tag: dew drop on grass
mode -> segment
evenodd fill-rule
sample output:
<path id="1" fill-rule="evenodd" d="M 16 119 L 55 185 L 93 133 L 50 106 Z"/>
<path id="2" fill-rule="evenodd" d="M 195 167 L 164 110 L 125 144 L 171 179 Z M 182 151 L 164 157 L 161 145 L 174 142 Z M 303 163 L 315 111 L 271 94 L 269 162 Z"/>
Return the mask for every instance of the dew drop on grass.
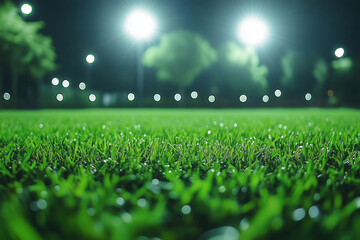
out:
<path id="1" fill-rule="evenodd" d="M 125 204 L 125 200 L 121 197 L 118 197 L 116 200 L 116 204 L 119 206 L 123 206 Z"/>
<path id="2" fill-rule="evenodd" d="M 39 128 L 43 128 L 43 124 L 39 124 Z"/>
<path id="3" fill-rule="evenodd" d="M 308 212 L 311 219 L 312 218 L 317 218 L 319 216 L 320 212 L 318 207 L 316 206 L 312 206 L 309 210 Z"/>
<path id="4" fill-rule="evenodd" d="M 157 179 L 153 179 L 152 182 L 153 185 L 158 185 L 159 184 L 159 180 Z"/>
<path id="5" fill-rule="evenodd" d="M 208 130 L 207 134 L 211 134 L 211 132 L 212 131 Z"/>
<path id="6" fill-rule="evenodd" d="M 226 190 L 225 186 L 220 186 L 219 188 L 219 192 L 222 193 L 224 193 Z"/>
<path id="7" fill-rule="evenodd" d="M 243 231 L 245 231 L 249 228 L 250 224 L 247 218 L 243 218 L 240 223 L 240 229 Z"/>
<path id="8" fill-rule="evenodd" d="M 355 204 L 358 209 L 359 207 L 360 209 L 360 197 L 358 197 L 357 199 L 356 197 Z"/>
<path id="9" fill-rule="evenodd" d="M 237 123 L 234 123 L 234 127 L 236 128 L 238 126 Z"/>
<path id="10" fill-rule="evenodd" d="M 138 198 L 137 205 L 140 207 L 144 207 L 148 204 L 147 203 L 146 199 L 142 198 L 140 198 L 139 200 Z"/>
<path id="11" fill-rule="evenodd" d="M 294 210 L 292 214 L 292 217 L 294 221 L 298 221 L 302 220 L 305 216 L 306 213 L 304 209 L 303 208 L 299 208 L 295 210 Z"/>
<path id="12" fill-rule="evenodd" d="M 241 191 L 244 193 L 247 192 L 247 187 L 242 187 Z"/>
<path id="13" fill-rule="evenodd" d="M 47 203 L 46 200 L 42 199 L 39 199 L 36 203 L 36 204 L 38 208 L 38 209 L 43 210 L 47 207 Z"/>
<path id="14" fill-rule="evenodd" d="M 181 209 L 182 214 L 187 215 L 191 213 L 191 207 L 188 205 L 184 205 Z"/>
<path id="15" fill-rule="evenodd" d="M 319 193 L 315 193 L 314 195 L 314 199 L 315 201 L 319 201 L 321 196 Z"/>
<path id="16" fill-rule="evenodd" d="M 122 212 L 121 218 L 124 222 L 128 223 L 132 221 L 132 217 L 130 213 L 126 212 L 124 212 L 123 214 Z"/>
<path id="17" fill-rule="evenodd" d="M 87 214 L 90 216 L 94 216 L 95 214 L 95 209 L 93 208 L 88 208 L 87 210 Z"/>

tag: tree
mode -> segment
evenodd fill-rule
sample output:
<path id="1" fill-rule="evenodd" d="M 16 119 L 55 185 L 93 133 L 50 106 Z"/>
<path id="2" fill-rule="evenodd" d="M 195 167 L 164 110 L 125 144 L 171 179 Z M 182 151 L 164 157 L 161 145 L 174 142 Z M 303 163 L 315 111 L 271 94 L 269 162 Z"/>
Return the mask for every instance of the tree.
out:
<path id="1" fill-rule="evenodd" d="M 284 96 L 289 99 L 299 99 L 303 98 L 306 93 L 310 92 L 318 94 L 325 93 L 324 86 L 328 78 L 329 74 L 329 69 L 328 65 L 325 60 L 318 56 L 314 54 L 310 54 L 293 50 L 288 50 L 285 54 L 281 60 L 281 64 L 283 72 L 283 75 L 281 80 L 284 91 Z"/>
<path id="2" fill-rule="evenodd" d="M 230 41 L 219 48 L 218 51 L 219 60 L 212 71 L 212 87 L 214 92 L 227 98 L 237 98 L 242 94 L 247 94 L 251 96 L 260 96 L 266 92 L 268 85 L 267 79 L 268 71 L 267 67 L 259 64 L 259 59 L 253 48 L 242 48 L 234 42 Z"/>
<path id="3" fill-rule="evenodd" d="M 198 34 L 192 32 L 180 30 L 182 31 L 176 31 L 162 36 L 159 46 L 150 47 L 143 55 L 143 64 L 147 67 L 157 68 L 157 79 L 160 81 L 168 81 L 174 84 L 182 90 L 192 84 L 196 77 L 200 75 L 202 71 L 208 68 L 217 60 L 217 56 L 216 52 L 205 39 Z"/>
<path id="4" fill-rule="evenodd" d="M 18 86 L 19 76 L 29 76 L 33 79 L 37 80 L 39 79 L 56 68 L 55 60 L 56 56 L 52 42 L 50 38 L 43 35 L 39 32 L 44 26 L 44 22 L 25 22 L 18 13 L 18 10 L 10 1 L 0 5 L 0 33 L 0 75 L 4 76 L 5 72 L 5 68 L 9 70 L 11 78 L 11 90 L 16 102 L 18 98 Z"/>

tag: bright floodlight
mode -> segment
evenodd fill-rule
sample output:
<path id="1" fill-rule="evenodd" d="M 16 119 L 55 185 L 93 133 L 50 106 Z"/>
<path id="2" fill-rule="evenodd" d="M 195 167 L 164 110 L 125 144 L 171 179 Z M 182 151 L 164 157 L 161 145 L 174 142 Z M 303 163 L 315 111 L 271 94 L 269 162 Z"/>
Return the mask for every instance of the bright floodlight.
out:
<path id="1" fill-rule="evenodd" d="M 305 98 L 308 102 L 309 101 L 312 99 L 312 95 L 309 93 L 308 92 L 305 96 Z"/>
<path id="2" fill-rule="evenodd" d="M 57 86 L 59 83 L 59 79 L 57 78 L 53 78 L 51 82 L 53 84 L 51 85 Z"/>
<path id="3" fill-rule="evenodd" d="M 10 100 L 10 94 L 6 92 L 7 93 L 4 93 L 3 97 L 6 101 Z"/>
<path id="4" fill-rule="evenodd" d="M 68 80 L 64 80 L 62 83 L 62 85 L 64 88 L 68 88 L 70 84 Z"/>
<path id="5" fill-rule="evenodd" d="M 86 61 L 86 62 L 90 64 L 94 63 L 95 59 L 95 56 L 91 54 L 89 54 L 88 56 L 87 54 Z"/>
<path id="6" fill-rule="evenodd" d="M 96 101 L 96 95 L 94 94 L 90 94 L 89 96 L 89 100 L 92 102 Z"/>
<path id="7" fill-rule="evenodd" d="M 59 95 L 58 93 L 56 97 L 57 101 L 61 102 L 63 99 L 64 98 L 62 94 L 59 93 Z"/>
<path id="8" fill-rule="evenodd" d="M 130 13 L 127 17 L 125 23 L 125 29 L 128 34 L 132 37 L 137 40 L 146 40 L 152 37 L 154 34 L 157 28 L 157 23 L 155 19 L 150 13 L 145 10 L 141 9 L 137 9 Z"/>
<path id="9" fill-rule="evenodd" d="M 210 95 L 208 99 L 209 102 L 211 103 L 215 102 L 215 96 L 214 95 Z"/>
<path id="10" fill-rule="evenodd" d="M 245 44 L 255 46 L 261 45 L 266 39 L 269 33 L 269 32 L 268 28 L 264 21 L 259 18 L 255 16 L 252 16 L 247 18 L 240 22 L 237 32 L 239 39 L 241 39 Z"/>
<path id="11" fill-rule="evenodd" d="M 196 91 L 192 91 L 191 93 L 191 97 L 192 99 L 196 99 L 198 97 L 198 93 Z"/>
<path id="12" fill-rule="evenodd" d="M 241 95 L 239 98 L 239 100 L 243 103 L 247 101 L 247 96 L 245 95 Z"/>
<path id="13" fill-rule="evenodd" d="M 269 100 L 269 96 L 268 95 L 264 95 L 262 99 L 264 103 L 267 103 Z"/>
<path id="14" fill-rule="evenodd" d="M 128 95 L 128 99 L 129 101 L 133 101 L 135 99 L 135 95 L 133 93 L 129 93 Z"/>
<path id="15" fill-rule="evenodd" d="M 22 13 L 27 15 L 31 13 L 32 11 L 32 6 L 28 4 L 23 4 L 21 7 L 21 9 Z"/>
<path id="16" fill-rule="evenodd" d="M 176 101 L 180 101 L 181 99 L 181 95 L 178 93 L 174 95 L 175 102 Z"/>
<path id="17" fill-rule="evenodd" d="M 344 48 L 337 48 L 335 51 L 335 56 L 339 58 L 343 57 L 344 53 L 345 53 Z"/>
<path id="18" fill-rule="evenodd" d="M 154 96 L 154 100 L 157 102 L 158 102 L 162 99 L 161 98 L 160 94 L 155 94 Z"/>
<path id="19" fill-rule="evenodd" d="M 85 90 L 86 88 L 86 84 L 84 82 L 80 82 L 79 85 L 79 89 L 81 90 Z"/>

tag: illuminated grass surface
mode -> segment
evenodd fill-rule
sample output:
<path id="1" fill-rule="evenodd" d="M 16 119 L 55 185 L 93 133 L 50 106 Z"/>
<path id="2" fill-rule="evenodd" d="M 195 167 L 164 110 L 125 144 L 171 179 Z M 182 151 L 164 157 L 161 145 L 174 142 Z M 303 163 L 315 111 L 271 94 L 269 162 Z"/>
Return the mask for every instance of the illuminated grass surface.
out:
<path id="1" fill-rule="evenodd" d="M 205 240 L 220 234 L 220 239 L 236 239 L 239 233 L 240 239 L 359 239 L 360 233 L 360 112 L 353 110 L 294 109 L 290 110 L 91 110 L 19 112 L 15 111 L 0 111 L 0 239 L 197 239 L 202 235 Z"/>

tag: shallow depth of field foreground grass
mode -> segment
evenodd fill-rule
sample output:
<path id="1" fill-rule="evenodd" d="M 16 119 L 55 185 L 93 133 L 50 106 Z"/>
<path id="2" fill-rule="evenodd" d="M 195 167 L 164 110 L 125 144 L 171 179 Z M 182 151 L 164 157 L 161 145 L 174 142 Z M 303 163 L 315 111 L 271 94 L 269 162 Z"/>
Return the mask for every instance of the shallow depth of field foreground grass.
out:
<path id="1" fill-rule="evenodd" d="M 0 239 L 216 239 L 331 239 L 360 239 L 360 112 L 355 110 L 337 110 L 305 109 L 276 110 L 80 110 L 26 111 L 0 111 Z"/>

